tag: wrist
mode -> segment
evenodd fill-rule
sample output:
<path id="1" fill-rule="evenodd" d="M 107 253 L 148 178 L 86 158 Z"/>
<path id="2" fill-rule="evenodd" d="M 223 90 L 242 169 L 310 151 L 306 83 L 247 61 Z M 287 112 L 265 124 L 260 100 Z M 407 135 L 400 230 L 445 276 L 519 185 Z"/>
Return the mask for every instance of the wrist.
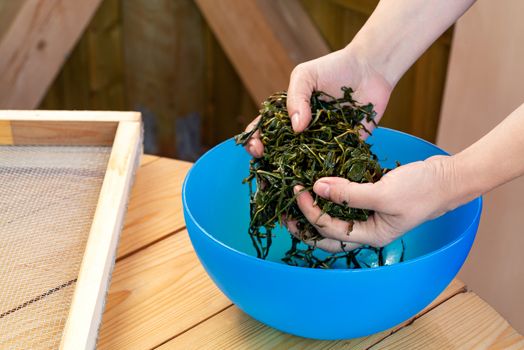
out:
<path id="1" fill-rule="evenodd" d="M 472 160 L 466 155 L 461 153 L 452 156 L 446 157 L 446 159 L 449 176 L 448 196 L 449 200 L 447 209 L 450 210 L 467 203 L 480 196 L 485 192 L 485 185 L 478 173 L 475 172 L 476 167 L 471 164 Z"/>
<path id="2" fill-rule="evenodd" d="M 462 166 L 461 160 L 454 156 L 444 156 L 441 155 L 428 158 L 424 162 L 427 167 L 429 176 L 430 192 L 433 193 L 432 197 L 434 213 L 433 217 L 437 217 L 462 205 L 478 197 L 479 193 L 475 185 L 468 179 L 470 175 L 466 173 L 467 168 Z"/>
<path id="3" fill-rule="evenodd" d="M 400 72 L 391 65 L 387 65 L 381 57 L 383 54 L 387 54 L 386 52 L 378 53 L 373 52 L 373 49 L 368 46 L 361 43 L 362 40 L 355 39 L 347 45 L 344 49 L 346 57 L 351 57 L 359 67 L 360 71 L 366 72 L 367 76 L 380 77 L 389 87 L 391 91 L 394 88 L 403 72 Z"/>

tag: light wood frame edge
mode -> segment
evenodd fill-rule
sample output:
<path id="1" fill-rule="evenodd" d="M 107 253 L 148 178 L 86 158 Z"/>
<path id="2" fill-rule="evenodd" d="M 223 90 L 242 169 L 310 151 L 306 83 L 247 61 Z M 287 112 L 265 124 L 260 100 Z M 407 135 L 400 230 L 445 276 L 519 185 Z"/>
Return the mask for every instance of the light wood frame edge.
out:
<path id="1" fill-rule="evenodd" d="M 139 112 L 126 112 L 104 111 L 92 111 L 44 110 L 2 110 L 0 113 L 0 121 L 61 121 L 68 122 L 77 121 L 110 122 L 133 121 L 141 121 L 141 116 Z M 74 118 L 71 117 L 73 113 Z"/>
<path id="2" fill-rule="evenodd" d="M 114 263 L 117 245 L 125 214 L 134 172 L 138 166 L 142 149 L 142 123 L 138 120 L 133 121 L 120 121 L 116 133 L 114 142 L 89 235 L 81 265 L 68 317 L 63 331 L 60 349 L 91 349 L 95 347 L 111 273 Z M 100 256 L 106 257 L 100 260 Z"/>

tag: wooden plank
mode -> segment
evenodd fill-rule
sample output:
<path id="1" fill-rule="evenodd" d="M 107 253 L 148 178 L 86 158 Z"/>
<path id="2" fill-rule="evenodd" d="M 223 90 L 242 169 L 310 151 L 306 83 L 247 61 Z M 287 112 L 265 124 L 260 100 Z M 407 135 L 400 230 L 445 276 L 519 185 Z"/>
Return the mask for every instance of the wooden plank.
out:
<path id="1" fill-rule="evenodd" d="M 302 0 L 302 4 L 316 26 L 328 44 L 331 50 L 338 50 L 344 47 L 349 43 L 349 39 L 353 37 L 357 32 L 351 33 L 349 38 L 344 35 L 346 31 L 344 30 L 346 25 L 344 20 L 348 13 L 364 16 L 364 22 L 358 23 L 349 23 L 350 26 L 364 24 L 367 16 L 360 13 L 356 13 L 343 8 L 335 2 L 331 1 Z"/>
<path id="2" fill-rule="evenodd" d="M 153 116 L 156 129 L 155 141 L 159 153 L 174 157 L 176 153 L 177 131 L 175 121 L 180 118 L 203 115 L 205 102 L 205 73 L 206 55 L 204 41 L 204 22 L 193 0 L 159 0 L 155 1 L 145 0 L 127 0 L 122 2 L 122 35 L 124 39 L 125 85 L 129 109 L 138 109 L 146 111 Z"/>
<path id="3" fill-rule="evenodd" d="M 142 141 L 142 128 L 140 122 L 121 122 L 118 127 L 104 180 L 83 258 L 68 318 L 64 328 L 61 344 L 61 348 L 68 349 L 75 349 L 94 348 L 109 282 L 110 272 L 113 266 L 117 243 L 122 226 L 127 205 L 127 201 L 135 169 L 139 164 Z"/>
<path id="4" fill-rule="evenodd" d="M 54 110 L 58 109 L 77 110 L 89 110 L 95 108 L 90 108 L 89 102 L 91 97 L 91 92 L 89 88 L 89 78 L 91 74 L 88 64 L 89 57 L 89 38 L 87 30 L 80 39 L 62 67 L 60 72 L 55 79 L 53 83 L 49 88 L 47 94 L 56 95 L 57 100 L 54 105 L 49 103 L 47 96 L 42 100 L 42 104 L 38 109 L 49 109 Z M 44 107 L 47 103 L 49 106 Z"/>
<path id="5" fill-rule="evenodd" d="M 160 159 L 160 157 L 155 155 L 144 154 L 141 159 L 141 164 L 140 162 L 141 167 L 142 167 L 152 162 Z M 141 168 L 137 171 L 137 176 L 140 172 L 141 170 Z M 136 178 L 135 181 L 135 186 L 133 187 L 136 187 Z"/>
<path id="6" fill-rule="evenodd" d="M 293 336 L 268 327 L 246 315 L 235 306 L 233 306 L 200 324 L 163 345 L 161 349 L 210 349 L 233 348 L 266 349 L 349 349 L 366 349 L 412 321 L 409 320 L 389 330 L 366 337 L 355 339 L 339 341 L 320 341 Z M 465 286 L 460 280 L 453 280 L 446 290 L 430 305 L 415 317 L 419 317 L 454 296 L 465 291 Z"/>
<path id="7" fill-rule="evenodd" d="M 173 233 L 185 227 L 181 197 L 182 186 L 184 179 L 192 164 L 190 163 L 163 158 L 159 158 L 155 161 L 140 168 L 137 172 L 134 186 L 131 197 L 117 256 L 120 259 Z"/>
<path id="8" fill-rule="evenodd" d="M 211 147 L 242 131 L 257 114 L 258 110 L 251 97 L 242 85 L 241 81 L 230 62 L 217 41 L 213 36 L 209 29 L 207 32 L 207 44 L 209 71 L 207 75 L 207 85 L 208 107 L 206 111 L 203 125 L 204 137 L 207 142 L 204 146 Z M 232 104 L 231 101 L 237 101 Z"/>
<path id="9" fill-rule="evenodd" d="M 488 348 L 507 349 L 524 349 L 524 337 L 520 335 L 491 307 L 474 293 L 470 292 L 457 295 L 420 318 L 410 325 L 405 327 L 376 345 L 371 349 L 415 349 L 419 348 L 428 349 L 484 349 Z"/>
<path id="10" fill-rule="evenodd" d="M 92 145 L 109 146 L 113 144 L 118 124 L 118 122 L 87 122 L 65 121 L 36 121 L 11 121 L 12 144 L 19 145 Z"/>
<path id="11" fill-rule="evenodd" d="M 89 65 L 89 83 L 91 91 L 99 91 L 112 84 L 117 83 L 122 80 L 123 74 L 123 51 L 115 49 L 122 45 L 122 35 L 120 26 L 115 25 L 103 32 L 92 30 L 87 33 L 88 47 L 89 57 L 88 61 Z M 108 2 L 115 2 L 114 0 Z"/>
<path id="12" fill-rule="evenodd" d="M 16 17 L 20 10 L 24 5 L 24 1 L 0 1 L 0 43 L 11 26 Z"/>
<path id="13" fill-rule="evenodd" d="M 0 108 L 25 109 L 35 108 L 43 97 L 47 89 L 99 4 L 101 0 L 88 0 L 77 2 L 65 0 L 50 0 L 44 1 L 22 0 L 16 13 L 10 24 L 1 35 L 0 50 Z"/>
<path id="14" fill-rule="evenodd" d="M 11 127 L 11 122 L 7 120 L 0 120 L 0 145 L 12 145 L 13 143 L 13 139 Z"/>
<path id="15" fill-rule="evenodd" d="M 329 48 L 301 4 L 299 0 L 256 0 L 256 4 L 265 20 L 272 30 L 273 35 L 277 37 L 284 49 L 291 62 L 295 65 L 301 62 L 315 58 L 330 52 Z M 254 44 L 250 44 L 249 51 L 253 48 Z"/>
<path id="16" fill-rule="evenodd" d="M 367 0 L 331 0 L 331 1 L 340 5 L 352 11 L 358 12 L 369 16 L 374 10 L 378 4 L 379 0 L 371 0 L 373 1 Z"/>
<path id="17" fill-rule="evenodd" d="M 519 16 L 524 10 L 524 2 L 519 0 L 509 0 L 502 3 L 485 0 L 480 0 L 457 22 L 451 55 L 438 135 L 438 145 L 453 153 L 459 152 L 486 134 L 523 102 L 524 80 L 524 45 L 524 23 Z M 523 229 L 524 225 L 524 176 L 492 191 L 484 197 L 484 207 L 481 224 L 473 247 L 460 275 L 473 290 L 506 318 L 519 332 L 524 333 L 524 304 L 521 297 L 524 293 L 524 255 L 521 250 L 524 245 Z"/>
<path id="18" fill-rule="evenodd" d="M 43 109 L 92 110 L 127 110 L 124 91 L 123 63 L 123 39 L 121 35 L 122 28 L 120 18 L 121 0 L 103 0 L 84 33 L 70 54 L 53 83 L 49 88 L 39 107 Z"/>
<path id="19" fill-rule="evenodd" d="M 120 261 L 116 264 L 97 346 L 100 349 L 144 349 L 156 346 L 230 305 L 229 301 L 214 285 L 205 272 L 198 260 L 191 246 L 187 231 L 182 231 L 163 240 Z"/>
<path id="20" fill-rule="evenodd" d="M 275 2 L 270 2 L 266 0 L 197 0 L 196 2 L 220 43 L 239 74 L 245 86 L 255 101 L 260 102 L 276 91 L 286 89 L 291 71 L 298 63 L 309 60 L 328 53 L 329 49 L 316 29 L 307 14 L 296 0 L 290 0 Z"/>
<path id="21" fill-rule="evenodd" d="M 419 58 L 414 67 L 415 71 L 413 85 L 413 97 L 411 115 L 411 132 L 416 135 L 424 139 L 431 141 L 435 140 L 439 120 L 440 108 L 444 91 L 448 59 L 450 47 L 446 45 L 437 45 L 432 46 Z M 434 118 L 428 117 L 432 115 L 436 116 Z"/>
<path id="22" fill-rule="evenodd" d="M 89 25 L 89 29 L 98 32 L 105 32 L 114 26 L 118 24 L 120 20 L 121 8 L 120 0 L 103 0 Z"/>
<path id="23" fill-rule="evenodd" d="M 68 111 L 58 110 L 54 111 L 46 110 L 0 110 L 0 121 L 4 120 L 19 121 L 79 121 L 108 122 L 131 121 L 140 121 L 141 119 L 140 113 L 136 112 L 97 111 Z"/>

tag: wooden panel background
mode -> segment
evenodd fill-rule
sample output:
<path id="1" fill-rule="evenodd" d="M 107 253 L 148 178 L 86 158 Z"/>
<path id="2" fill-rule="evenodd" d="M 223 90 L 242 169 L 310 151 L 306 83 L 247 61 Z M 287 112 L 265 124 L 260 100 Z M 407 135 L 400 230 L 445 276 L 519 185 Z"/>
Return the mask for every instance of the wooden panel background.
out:
<path id="1" fill-rule="evenodd" d="M 457 22 L 444 101 L 437 143 L 451 152 L 459 152 L 484 135 L 524 102 L 524 39 L 523 2 L 519 0 L 506 0 L 498 2 L 480 0 Z M 520 332 L 524 333 L 524 249 L 524 178 L 521 177 L 492 191 L 484 197 L 484 211 L 475 243 L 460 276 L 476 293 L 496 309 Z"/>
<path id="2" fill-rule="evenodd" d="M 239 132 L 256 114 L 260 101 L 253 101 L 199 11 L 193 0 L 104 0 L 96 15 L 43 101 L 41 107 L 47 109 L 139 110 L 144 114 L 146 128 L 145 141 L 146 151 L 162 155 L 193 160 L 207 148 Z M 383 120 L 383 125 L 412 133 L 431 141 L 435 138 L 451 40 L 451 31 L 447 31 L 421 58 L 397 85 Z M 373 0 L 300 0 L 332 50 L 339 49 L 349 42 L 365 22 L 379 1 Z"/>

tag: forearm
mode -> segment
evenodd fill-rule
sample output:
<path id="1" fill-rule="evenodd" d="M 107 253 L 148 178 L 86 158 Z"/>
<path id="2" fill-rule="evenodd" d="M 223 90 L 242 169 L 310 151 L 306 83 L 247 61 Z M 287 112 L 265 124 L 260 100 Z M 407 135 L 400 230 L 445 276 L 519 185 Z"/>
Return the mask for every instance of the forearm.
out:
<path id="1" fill-rule="evenodd" d="M 395 86 L 399 79 L 427 48 L 473 4 L 474 0 L 381 0 L 374 12 L 353 40 L 348 46 L 363 55 L 368 64 L 385 78 L 391 86 Z"/>
<path id="2" fill-rule="evenodd" d="M 455 189 L 452 190 L 459 195 L 455 200 L 457 205 L 462 204 L 524 174 L 524 103 L 490 132 L 468 148 L 452 157 Z"/>

